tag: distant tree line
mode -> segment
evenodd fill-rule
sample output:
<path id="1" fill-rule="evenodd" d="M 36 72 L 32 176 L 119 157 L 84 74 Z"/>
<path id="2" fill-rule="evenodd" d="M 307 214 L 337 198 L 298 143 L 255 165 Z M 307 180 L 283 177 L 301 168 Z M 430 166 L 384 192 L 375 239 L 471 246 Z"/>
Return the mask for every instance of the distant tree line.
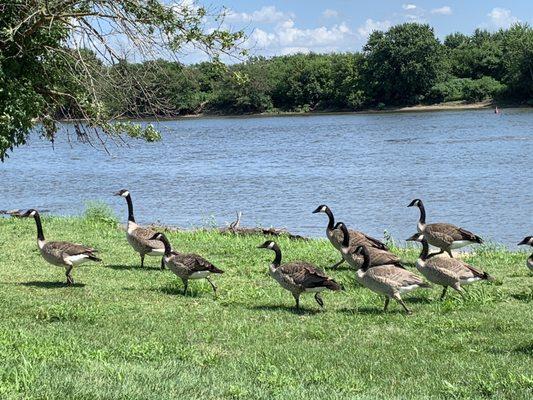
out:
<path id="1" fill-rule="evenodd" d="M 114 96 L 105 102 L 113 115 L 134 116 L 161 116 L 203 113 L 236 114 L 284 111 L 291 112 L 355 110 L 462 100 L 470 102 L 492 99 L 533 105 L 533 29 L 525 23 L 492 33 L 478 28 L 471 36 L 456 32 L 447 36 L 442 44 L 435 36 L 434 31 L 429 25 L 407 23 L 392 27 L 386 32 L 374 31 L 361 52 L 336 54 L 299 54 L 269 58 L 257 57 L 222 69 L 220 65 L 206 62 L 189 66 L 162 60 L 152 61 L 141 64 L 121 63 L 112 67 L 110 73 L 128 77 L 123 86 L 113 87 Z M 143 96 L 146 90 L 159 99 L 156 107 Z"/>

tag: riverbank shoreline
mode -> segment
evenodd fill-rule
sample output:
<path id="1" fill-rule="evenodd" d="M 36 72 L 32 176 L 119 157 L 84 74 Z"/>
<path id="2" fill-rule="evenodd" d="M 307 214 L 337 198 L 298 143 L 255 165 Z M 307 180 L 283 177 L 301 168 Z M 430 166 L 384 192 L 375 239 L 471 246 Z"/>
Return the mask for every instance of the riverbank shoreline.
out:
<path id="1" fill-rule="evenodd" d="M 170 116 L 158 116 L 138 118 L 128 117 L 117 119 L 117 121 L 127 120 L 128 121 L 171 121 L 218 118 L 253 118 L 313 116 L 333 115 L 378 115 L 383 114 L 431 112 L 485 110 L 492 110 L 497 106 L 500 110 L 511 109 L 533 109 L 530 105 L 509 103 L 500 105 L 491 100 L 472 103 L 461 101 L 449 102 L 427 105 L 420 104 L 411 106 L 391 107 L 367 109 L 354 111 L 344 110 L 326 110 L 302 112 L 290 111 L 267 112 L 261 113 L 235 114 L 202 113 Z M 61 121 L 65 123 L 79 122 L 81 120 L 71 119 L 62 119 Z"/>

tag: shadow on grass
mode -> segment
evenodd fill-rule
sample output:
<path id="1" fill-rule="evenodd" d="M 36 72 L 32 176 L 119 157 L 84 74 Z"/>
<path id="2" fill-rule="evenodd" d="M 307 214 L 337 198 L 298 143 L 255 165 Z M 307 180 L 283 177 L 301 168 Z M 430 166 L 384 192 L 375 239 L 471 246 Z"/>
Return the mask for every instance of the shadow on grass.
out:
<path id="1" fill-rule="evenodd" d="M 433 302 L 435 301 L 431 299 L 426 297 L 407 297 L 403 299 L 405 303 L 416 304 L 428 304 Z"/>
<path id="2" fill-rule="evenodd" d="M 372 307 L 346 308 L 342 308 L 337 310 L 338 312 L 350 315 L 355 315 L 359 314 L 364 315 L 374 315 L 401 314 L 403 311 L 403 309 L 391 308 L 390 304 L 388 311 L 384 312 L 382 307 Z"/>
<path id="3" fill-rule="evenodd" d="M 518 353 L 524 354 L 529 356 L 533 356 L 533 342 L 527 344 L 515 347 L 513 350 Z"/>
<path id="4" fill-rule="evenodd" d="M 116 270 L 130 270 L 145 271 L 149 272 L 156 271 L 161 271 L 160 267 L 145 266 L 141 268 L 141 266 L 139 265 L 118 265 L 115 264 L 111 265 L 106 265 L 105 268 L 108 268 Z"/>
<path id="5" fill-rule="evenodd" d="M 298 311 L 294 306 L 274 305 L 257 305 L 255 306 L 247 306 L 248 309 L 258 311 L 275 311 L 277 312 L 282 311 L 291 313 L 299 315 L 314 315 L 323 312 L 323 310 L 315 309 L 301 308 Z"/>
<path id="6" fill-rule="evenodd" d="M 527 293 L 525 292 L 520 293 L 516 293 L 509 295 L 513 298 L 520 301 L 525 302 L 527 303 L 532 301 L 533 299 L 533 290 Z"/>
<path id="7" fill-rule="evenodd" d="M 186 298 L 188 297 L 193 298 L 203 297 L 203 293 L 204 292 L 193 289 L 189 286 L 187 293 L 184 293 L 184 291 L 183 287 L 172 286 L 168 286 L 164 287 L 152 289 L 154 291 L 160 292 L 168 295 L 179 296 Z"/>
<path id="8" fill-rule="evenodd" d="M 34 281 L 29 281 L 31 282 L 27 282 L 21 283 L 21 285 L 29 287 L 36 287 L 49 289 L 60 288 L 73 287 L 78 288 L 86 286 L 85 284 L 81 283 L 77 283 L 70 285 L 68 285 L 64 282 L 60 282 L 54 281 L 56 282 Z"/>

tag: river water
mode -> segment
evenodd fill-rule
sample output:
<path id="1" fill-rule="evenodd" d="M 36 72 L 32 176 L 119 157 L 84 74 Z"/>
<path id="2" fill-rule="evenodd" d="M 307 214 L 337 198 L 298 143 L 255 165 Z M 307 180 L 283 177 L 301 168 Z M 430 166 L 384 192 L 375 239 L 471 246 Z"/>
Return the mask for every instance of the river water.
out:
<path id="1" fill-rule="evenodd" d="M 330 206 L 338 220 L 344 220 L 349 226 L 379 237 L 387 230 L 397 239 L 402 239 L 415 232 L 418 210 L 405 207 L 414 197 L 424 199 L 429 222 L 451 222 L 471 230 L 488 240 L 512 245 L 533 232 L 533 111 L 525 109 L 506 109 L 502 115 L 495 115 L 490 110 L 298 116 L 187 119 L 159 122 L 164 139 L 156 144 L 130 140 L 128 146 L 107 145 L 112 155 L 77 142 L 69 143 L 65 131 L 60 134 L 54 146 L 34 135 L 28 145 L 18 148 L 0 167 L 3 193 L 0 199 L 0 209 L 39 207 L 55 214 L 70 215 L 82 213 L 87 201 L 99 201 L 108 204 L 124 222 L 127 216 L 125 199 L 110 196 L 114 192 L 125 187 L 131 191 L 137 220 L 142 223 L 156 222 L 185 227 L 221 225 L 234 219 L 237 209 L 243 212 L 242 224 L 285 227 L 294 233 L 317 237 L 323 236 L 327 217 L 310 213 L 322 202 Z"/>

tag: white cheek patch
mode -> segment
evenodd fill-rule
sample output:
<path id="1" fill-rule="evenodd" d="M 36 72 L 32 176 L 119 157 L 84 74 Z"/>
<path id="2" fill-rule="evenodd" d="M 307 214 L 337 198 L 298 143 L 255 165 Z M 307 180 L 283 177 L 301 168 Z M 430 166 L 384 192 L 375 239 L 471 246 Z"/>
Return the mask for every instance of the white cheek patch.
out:
<path id="1" fill-rule="evenodd" d="M 30 214 L 31 217 L 34 217 L 36 213 L 35 211 L 32 211 Z"/>
<path id="2" fill-rule="evenodd" d="M 272 249 L 274 246 L 274 242 L 271 242 L 268 246 L 269 249 Z"/>
<path id="3" fill-rule="evenodd" d="M 126 191 L 120 196 L 125 197 L 129 196 L 130 192 L 129 194 L 129 191 Z"/>
<path id="4" fill-rule="evenodd" d="M 533 237 L 529 239 L 528 244 L 531 246 L 533 246 Z"/>

